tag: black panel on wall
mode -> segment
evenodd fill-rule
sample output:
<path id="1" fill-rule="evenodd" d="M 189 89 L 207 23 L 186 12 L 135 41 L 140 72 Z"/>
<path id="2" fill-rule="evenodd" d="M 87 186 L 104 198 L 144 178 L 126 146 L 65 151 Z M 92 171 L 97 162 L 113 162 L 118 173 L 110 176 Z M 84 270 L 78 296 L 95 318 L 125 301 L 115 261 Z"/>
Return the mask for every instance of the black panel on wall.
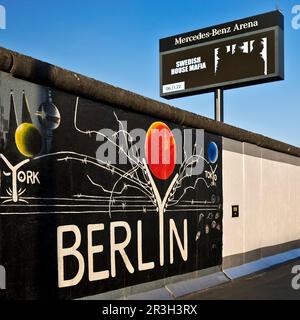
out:
<path id="1" fill-rule="evenodd" d="M 145 115 L 103 104 L 42 87 L 38 98 L 30 89 L 33 84 L 14 79 L 13 92 L 1 90 L 2 106 L 1 121 L 0 168 L 1 175 L 0 198 L 1 205 L 0 222 L 1 243 L 0 248 L 0 264 L 6 269 L 6 290 L 0 290 L 0 297 L 4 299 L 34 299 L 47 298 L 70 299 L 96 294 L 219 265 L 222 260 L 222 146 L 221 137 L 206 132 L 181 126 Z"/>

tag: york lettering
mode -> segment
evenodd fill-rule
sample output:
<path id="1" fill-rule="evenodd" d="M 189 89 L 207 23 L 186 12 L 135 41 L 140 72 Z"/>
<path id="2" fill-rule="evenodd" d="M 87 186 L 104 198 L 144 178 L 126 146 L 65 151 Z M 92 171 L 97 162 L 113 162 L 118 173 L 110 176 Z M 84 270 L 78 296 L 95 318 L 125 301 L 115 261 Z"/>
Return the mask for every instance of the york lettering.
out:
<path id="1" fill-rule="evenodd" d="M 217 180 L 217 175 L 208 171 L 205 171 L 205 174 L 206 178 L 212 180 L 214 182 L 218 181 Z"/>
<path id="2" fill-rule="evenodd" d="M 31 184 L 33 185 L 37 183 L 38 184 L 40 184 L 40 181 L 38 176 L 39 174 L 39 172 L 30 171 L 30 170 L 28 171 L 20 171 L 17 173 L 17 177 L 18 181 L 22 183 Z"/>

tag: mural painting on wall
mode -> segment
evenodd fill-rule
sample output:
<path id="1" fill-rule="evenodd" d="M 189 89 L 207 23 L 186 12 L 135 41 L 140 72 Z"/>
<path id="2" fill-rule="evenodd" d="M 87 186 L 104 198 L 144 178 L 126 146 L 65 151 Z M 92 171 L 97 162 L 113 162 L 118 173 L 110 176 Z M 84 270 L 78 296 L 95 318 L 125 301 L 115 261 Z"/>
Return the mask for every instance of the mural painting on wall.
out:
<path id="1" fill-rule="evenodd" d="M 54 297 L 69 299 L 96 294 L 206 268 L 221 264 L 222 254 L 222 153 L 221 138 L 203 131 L 181 126 L 144 115 L 89 100 L 13 78 L 8 74 L 0 73 L 0 208 L 0 265 L 5 267 L 7 280 L 6 290 L 0 290 L 0 298 L 31 298 Z"/>

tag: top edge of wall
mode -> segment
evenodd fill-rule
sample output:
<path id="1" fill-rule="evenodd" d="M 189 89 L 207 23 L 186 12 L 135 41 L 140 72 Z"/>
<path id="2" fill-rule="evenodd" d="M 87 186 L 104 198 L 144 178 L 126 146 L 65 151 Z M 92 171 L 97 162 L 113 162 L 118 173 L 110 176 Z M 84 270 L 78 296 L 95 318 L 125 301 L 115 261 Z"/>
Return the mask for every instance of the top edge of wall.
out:
<path id="1" fill-rule="evenodd" d="M 105 83 L 64 69 L 59 67 L 7 49 L 0 47 L 0 70 L 12 74 L 14 77 L 32 82 L 41 85 L 52 87 L 78 96 L 96 101 L 103 102 L 125 109 L 145 114 L 179 124 L 195 128 L 203 129 L 211 133 L 242 142 L 247 142 L 268 149 L 300 157 L 300 148 L 248 131 L 207 118 L 172 106 Z"/>

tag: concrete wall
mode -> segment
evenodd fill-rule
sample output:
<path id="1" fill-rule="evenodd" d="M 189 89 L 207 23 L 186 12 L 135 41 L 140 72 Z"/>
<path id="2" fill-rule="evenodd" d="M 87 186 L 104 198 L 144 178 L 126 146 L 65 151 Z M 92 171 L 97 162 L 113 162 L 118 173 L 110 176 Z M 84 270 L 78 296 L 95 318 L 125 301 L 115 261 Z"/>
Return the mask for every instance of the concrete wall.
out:
<path id="1" fill-rule="evenodd" d="M 3 128 L 12 122 L 17 126 L 18 121 L 24 122 L 23 109 L 29 102 L 33 124 L 43 131 L 43 124 L 36 117 L 41 115 L 40 106 L 48 96 L 51 87 L 53 101 L 60 110 L 62 123 L 55 132 L 57 136 L 54 145 L 56 151 L 74 151 L 87 148 L 86 153 L 91 155 L 99 146 L 85 140 L 91 132 L 89 128 L 108 128 L 117 118 L 128 121 L 132 130 L 138 125 L 146 131 L 154 121 L 165 121 L 171 128 L 200 129 L 206 134 L 203 149 L 207 151 L 211 140 L 217 141 L 220 154 L 218 161 L 210 169 L 208 160 L 202 179 L 209 179 L 212 185 L 215 169 L 217 174 L 218 188 L 197 189 L 187 200 L 194 206 L 198 204 L 195 200 L 218 201 L 216 210 L 223 211 L 223 268 L 240 264 L 300 246 L 299 174 L 300 148 L 251 132 L 206 118 L 107 84 L 0 47 L 0 70 L 2 74 L 0 96 L 0 117 L 3 121 L 1 141 L 5 141 Z M 76 213 L 78 217 L 63 214 L 62 218 L 55 213 L 55 218 L 39 218 L 39 212 L 31 217 L 30 212 L 20 212 L 12 212 L 17 208 L 7 206 L 0 211 L 0 227 L 6 232 L 0 232 L 0 238 L 6 240 L 6 246 L 1 240 L 0 253 L 0 263 L 7 268 L 7 291 L 0 291 L 0 298 L 38 298 L 53 297 L 61 299 L 69 299 L 101 293 L 117 297 L 116 291 L 122 295 L 132 294 L 176 281 L 195 277 L 220 267 L 221 261 L 221 249 L 217 254 L 204 254 L 206 249 L 217 247 L 215 241 L 205 241 L 198 245 L 199 236 L 208 234 L 202 215 L 193 208 L 190 215 L 185 206 L 185 212 L 180 215 L 174 214 L 173 220 L 182 219 L 185 213 L 192 227 L 178 237 L 182 240 L 187 233 L 189 238 L 189 258 L 186 262 L 177 250 L 177 262 L 162 267 L 155 259 L 155 264 L 160 270 L 154 270 L 142 277 L 130 274 L 125 277 L 119 272 L 120 278 L 91 284 L 86 273 L 76 288 L 58 288 L 58 265 L 55 249 L 57 228 L 63 223 L 83 225 L 82 234 L 84 239 L 80 250 L 84 252 L 84 260 L 88 262 L 86 224 L 100 224 L 96 215 L 89 216 Z M 52 190 L 56 193 L 71 191 L 64 183 L 69 183 L 75 190 L 72 195 L 81 195 L 80 188 L 91 191 L 90 180 L 82 180 L 81 176 L 72 174 L 73 166 L 58 169 L 51 183 L 57 187 L 51 188 L 45 184 L 44 192 Z M 58 165 L 68 166 L 68 156 L 62 161 L 50 161 L 50 165 L 34 162 L 39 159 L 37 155 L 28 162 L 30 172 L 36 174 L 45 172 L 47 182 L 48 169 Z M 153 245 L 153 226 L 142 231 L 150 237 L 152 246 L 145 246 L 145 251 L 152 251 L 141 256 L 148 262 L 157 251 Z M 6 143 L 10 150 L 3 150 L 2 159 L 22 161 L 18 152 L 12 150 L 12 144 Z M 26 191 L 41 197 L 42 193 L 38 185 L 26 186 Z M 231 217 L 231 205 L 239 205 L 240 215 L 237 219 Z M 80 120 L 84 130 L 74 128 L 75 118 Z M 81 115 L 77 117 L 76 97 L 80 100 Z M 71 263 L 68 271 L 76 272 L 77 264 Z M 112 178 L 102 179 L 104 174 L 94 175 L 111 184 Z M 15 129 L 5 133 L 6 140 L 15 133 Z M 95 117 L 95 109 L 106 117 Z M 109 236 L 107 236 L 104 248 L 109 248 Z M 2 189 L 11 193 L 2 181 Z M 31 243 L 27 247 L 24 251 L 24 243 Z M 102 265 L 96 270 L 105 270 Z M 137 223 L 133 231 L 137 234 Z M 217 248 L 222 246 L 220 238 Z M 23 233 L 17 232 L 16 225 Z M 218 219 L 222 220 L 222 215 L 218 214 Z M 200 230 L 194 230 L 200 225 Z M 87 162 L 85 157 L 82 164 Z"/>
<path id="2" fill-rule="evenodd" d="M 0 279 L 2 266 L 6 272 L 6 290 L 0 290 L 0 299 L 75 299 L 93 295 L 108 294 L 116 290 L 125 294 L 139 290 L 133 287 L 140 285 L 144 289 L 169 278 L 194 275 L 200 270 L 215 269 L 222 264 L 222 137 L 202 130 L 180 125 L 141 113 L 122 109 L 108 103 L 101 103 L 59 90 L 38 85 L 14 77 L 10 74 L 0 71 Z M 164 140 L 156 134 L 163 127 Z"/>
<path id="3" fill-rule="evenodd" d="M 300 199 L 300 159 L 297 157 L 273 151 L 251 144 L 223 138 L 223 194 L 224 226 L 223 249 L 223 267 L 234 266 L 272 254 L 299 246 L 300 232 L 300 209 L 299 205 Z M 232 218 L 232 205 L 239 205 L 240 213 L 239 218 Z"/>

